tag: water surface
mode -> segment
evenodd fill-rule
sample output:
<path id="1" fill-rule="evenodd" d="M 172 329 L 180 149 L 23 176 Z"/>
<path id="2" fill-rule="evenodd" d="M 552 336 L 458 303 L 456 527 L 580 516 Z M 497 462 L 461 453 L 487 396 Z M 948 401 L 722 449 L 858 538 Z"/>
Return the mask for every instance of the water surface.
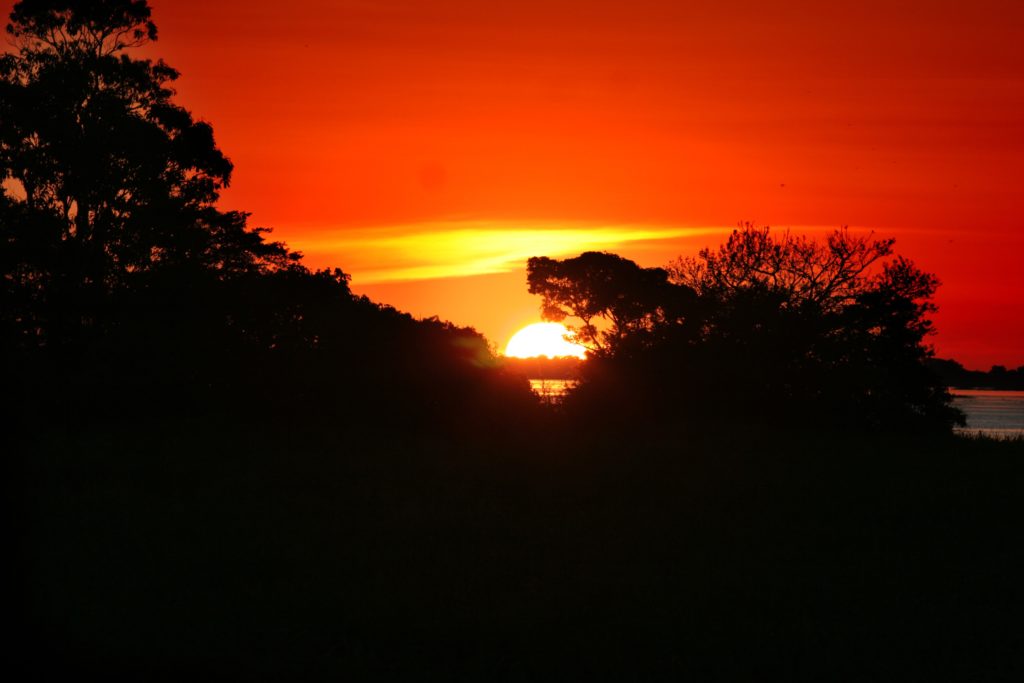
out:
<path id="1" fill-rule="evenodd" d="M 569 390 L 575 386 L 578 382 L 577 380 L 567 379 L 529 379 L 531 388 L 542 400 L 552 403 L 557 403 L 561 401 Z"/>
<path id="2" fill-rule="evenodd" d="M 1009 438 L 1024 436 L 1024 391 L 982 390 L 973 390 L 951 389 L 954 398 L 953 405 L 966 413 L 967 427 L 958 429 L 961 433 L 978 434 L 1001 438 Z"/>
<path id="3" fill-rule="evenodd" d="M 952 389 L 954 406 L 960 409 L 966 414 L 967 424 L 966 428 L 957 428 L 958 432 L 968 434 L 981 434 L 992 437 L 1005 438 L 1024 437 L 1024 391 L 980 390 Z M 545 379 L 535 378 L 529 380 L 531 388 L 542 400 L 551 403 L 559 403 L 564 397 L 579 381 L 571 379 Z"/>

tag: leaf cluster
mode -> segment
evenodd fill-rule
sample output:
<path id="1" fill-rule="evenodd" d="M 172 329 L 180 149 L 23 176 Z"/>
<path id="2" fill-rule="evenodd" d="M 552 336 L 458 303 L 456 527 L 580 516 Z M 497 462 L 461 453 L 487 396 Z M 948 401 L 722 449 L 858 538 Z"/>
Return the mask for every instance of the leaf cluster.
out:
<path id="1" fill-rule="evenodd" d="M 741 289 L 759 289 L 778 296 L 783 306 L 796 307 L 810 303 L 827 310 L 835 310 L 852 301 L 873 285 L 866 275 L 874 264 L 891 255 L 894 239 L 874 239 L 873 235 L 854 236 L 844 227 L 831 233 L 822 241 L 785 232 L 780 235 L 771 232 L 769 227 L 758 228 L 749 223 L 732 232 L 727 241 L 715 251 L 708 248 L 701 249 L 696 257 L 680 257 L 670 265 L 669 270 L 673 281 L 690 286 L 703 296 L 726 298 Z"/>
<path id="2" fill-rule="evenodd" d="M 87 54 L 97 57 L 113 54 L 129 47 L 137 47 L 157 37 L 157 29 L 151 18 L 151 11 L 146 0 L 20 0 L 13 9 L 6 31 L 20 41 L 22 47 L 37 51 L 44 47 L 62 56 Z"/>

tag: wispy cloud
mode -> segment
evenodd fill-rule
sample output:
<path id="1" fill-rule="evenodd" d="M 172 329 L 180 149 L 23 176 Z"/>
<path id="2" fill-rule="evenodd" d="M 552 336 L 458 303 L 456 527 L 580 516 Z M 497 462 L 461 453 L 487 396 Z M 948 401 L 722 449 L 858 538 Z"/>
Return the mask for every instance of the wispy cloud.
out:
<path id="1" fill-rule="evenodd" d="M 613 250 L 640 243 L 661 241 L 721 232 L 721 227 L 678 227 L 616 224 L 608 225 L 506 221 L 452 221 L 413 224 L 400 226 L 323 231 L 313 236 L 289 240 L 290 245 L 306 254 L 314 263 L 333 262 L 339 264 L 361 284 L 370 284 L 500 273 L 520 269 L 530 256 L 564 257 L 590 250 Z"/>

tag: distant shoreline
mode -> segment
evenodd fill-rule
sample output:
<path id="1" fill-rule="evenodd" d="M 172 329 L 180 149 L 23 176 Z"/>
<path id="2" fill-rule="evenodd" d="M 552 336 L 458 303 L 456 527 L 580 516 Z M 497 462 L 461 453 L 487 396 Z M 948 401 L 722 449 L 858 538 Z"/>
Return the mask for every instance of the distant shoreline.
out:
<path id="1" fill-rule="evenodd" d="M 928 361 L 929 367 L 938 374 L 951 389 L 955 388 L 960 390 L 1013 391 L 1024 391 L 1024 366 L 1014 369 L 1010 369 L 997 365 L 992 367 L 989 371 L 969 370 L 955 360 L 935 358 Z"/>

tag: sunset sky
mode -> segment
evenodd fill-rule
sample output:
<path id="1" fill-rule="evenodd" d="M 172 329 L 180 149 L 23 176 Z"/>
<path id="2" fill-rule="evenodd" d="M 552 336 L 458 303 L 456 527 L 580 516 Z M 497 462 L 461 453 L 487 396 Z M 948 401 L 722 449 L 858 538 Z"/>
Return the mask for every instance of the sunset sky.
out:
<path id="1" fill-rule="evenodd" d="M 434 315 L 477 328 L 501 349 L 517 328 L 538 319 L 538 300 L 526 292 L 524 261 L 530 255 L 569 256 L 591 248 L 615 251 L 650 266 L 719 242 L 740 221 L 817 233 L 843 225 L 897 238 L 897 250 L 940 277 L 937 353 L 975 367 L 1024 364 L 1024 4 L 1017 0 L 799 2 L 640 0 L 151 0 L 161 39 L 147 50 L 181 70 L 178 101 L 215 126 L 218 143 L 237 167 L 223 207 L 252 211 L 254 225 L 270 226 L 313 266 L 337 266 L 352 274 L 353 290 L 418 315 Z M 0 2 L 6 16 L 13 1 Z"/>

